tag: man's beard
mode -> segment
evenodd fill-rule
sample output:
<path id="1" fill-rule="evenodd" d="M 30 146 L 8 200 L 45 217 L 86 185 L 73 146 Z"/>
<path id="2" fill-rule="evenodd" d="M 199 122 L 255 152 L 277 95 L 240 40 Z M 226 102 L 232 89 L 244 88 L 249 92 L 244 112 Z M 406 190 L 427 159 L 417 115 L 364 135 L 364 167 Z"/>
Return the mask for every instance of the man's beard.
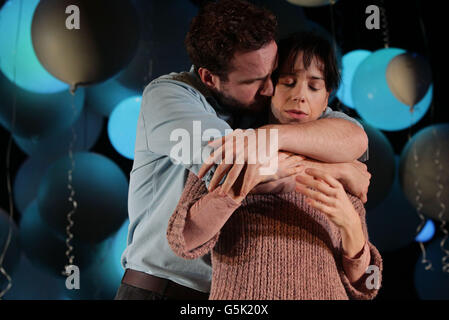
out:
<path id="1" fill-rule="evenodd" d="M 265 96 L 257 96 L 254 102 L 249 105 L 246 105 L 240 102 L 236 99 L 216 90 L 213 91 L 214 96 L 220 104 L 220 105 L 224 107 L 232 113 L 253 115 L 265 111 L 269 108 L 271 99 Z"/>

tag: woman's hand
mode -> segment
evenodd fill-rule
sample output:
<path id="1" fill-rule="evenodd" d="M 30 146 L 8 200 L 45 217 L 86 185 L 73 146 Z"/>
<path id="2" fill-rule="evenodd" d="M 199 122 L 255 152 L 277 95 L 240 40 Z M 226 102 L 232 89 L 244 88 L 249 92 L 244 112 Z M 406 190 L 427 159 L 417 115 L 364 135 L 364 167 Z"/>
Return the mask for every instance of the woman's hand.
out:
<path id="1" fill-rule="evenodd" d="M 330 175 L 320 170 L 307 168 L 304 174 L 300 174 L 296 176 L 297 185 L 295 190 L 307 196 L 307 204 L 322 212 L 340 229 L 342 237 L 342 245 L 345 253 L 348 257 L 352 257 L 362 250 L 365 243 L 365 237 L 363 233 L 360 217 L 347 195 L 341 183 Z"/>

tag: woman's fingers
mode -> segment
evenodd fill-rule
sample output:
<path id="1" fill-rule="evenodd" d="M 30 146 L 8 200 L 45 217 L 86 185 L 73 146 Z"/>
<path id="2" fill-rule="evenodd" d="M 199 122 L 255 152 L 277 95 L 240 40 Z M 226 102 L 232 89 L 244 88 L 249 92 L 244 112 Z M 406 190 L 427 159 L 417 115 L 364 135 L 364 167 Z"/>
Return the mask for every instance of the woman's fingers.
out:
<path id="1" fill-rule="evenodd" d="M 209 184 L 209 189 L 208 187 L 209 192 L 211 192 L 217 187 L 219 183 L 223 178 L 226 173 L 232 165 L 233 164 L 227 164 L 224 162 L 217 167 L 211 180 Z"/>
<path id="2" fill-rule="evenodd" d="M 303 185 L 298 185 L 296 186 L 296 190 L 309 198 L 313 200 L 319 201 L 323 203 L 327 206 L 332 207 L 335 205 L 335 198 L 330 197 L 321 192 L 310 189 Z"/>
<path id="3" fill-rule="evenodd" d="M 307 203 L 314 208 L 328 215 L 332 215 L 332 208 L 323 203 L 313 199 L 308 198 L 307 200 L 306 198 Z"/>
<path id="4" fill-rule="evenodd" d="M 317 179 L 320 179 L 327 183 L 330 186 L 334 188 L 339 188 L 342 186 L 340 182 L 333 177 L 327 173 L 321 170 L 314 168 L 307 168 L 305 172 L 313 177 Z"/>
<path id="5" fill-rule="evenodd" d="M 226 178 L 223 184 L 222 185 L 222 192 L 223 194 L 227 194 L 234 184 L 238 178 L 244 166 L 244 164 L 234 164 L 231 169 L 228 173 Z"/>
<path id="6" fill-rule="evenodd" d="M 323 181 L 315 180 L 312 176 L 299 174 L 301 175 L 296 175 L 296 180 L 298 185 L 302 184 L 302 185 L 313 188 L 323 193 L 328 196 L 332 197 L 336 197 L 336 193 L 335 189 L 330 186 L 325 182 Z M 309 170 L 309 168 L 305 171 Z"/>

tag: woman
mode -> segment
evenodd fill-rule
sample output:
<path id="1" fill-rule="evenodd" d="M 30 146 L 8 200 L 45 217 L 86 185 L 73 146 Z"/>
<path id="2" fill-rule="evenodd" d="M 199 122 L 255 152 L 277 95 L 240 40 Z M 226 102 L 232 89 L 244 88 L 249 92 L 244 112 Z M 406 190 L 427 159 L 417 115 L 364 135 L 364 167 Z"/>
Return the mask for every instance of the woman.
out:
<path id="1" fill-rule="evenodd" d="M 373 299 L 378 292 L 383 261 L 378 251 L 368 240 L 363 203 L 358 198 L 346 193 L 341 182 L 317 169 L 305 169 L 299 165 L 302 157 L 282 152 L 279 157 L 279 169 L 275 178 L 288 178 L 296 175 L 295 187 L 290 182 L 278 191 L 279 185 L 262 184 L 274 177 L 260 176 L 252 182 L 253 191 L 247 195 L 241 195 L 238 189 L 238 180 L 228 193 L 222 195 L 220 187 L 208 194 L 205 184 L 193 174 L 189 175 L 183 194 L 174 213 L 170 219 L 167 231 L 168 242 L 175 253 L 186 259 L 195 259 L 211 251 L 213 272 L 210 299 Z M 338 86 L 338 73 L 332 48 L 327 41 L 313 34 L 295 34 L 279 44 L 279 69 L 275 94 L 272 100 L 270 123 L 303 123 L 316 120 L 325 112 L 330 92 Z M 364 274 L 369 264 L 377 270 L 374 289 L 368 280 L 369 274 Z"/>

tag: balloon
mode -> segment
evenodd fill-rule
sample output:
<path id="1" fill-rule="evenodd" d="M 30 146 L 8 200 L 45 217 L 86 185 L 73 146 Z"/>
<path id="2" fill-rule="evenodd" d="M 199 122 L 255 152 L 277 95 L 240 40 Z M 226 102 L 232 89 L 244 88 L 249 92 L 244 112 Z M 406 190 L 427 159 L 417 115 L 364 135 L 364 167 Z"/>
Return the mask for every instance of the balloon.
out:
<path id="1" fill-rule="evenodd" d="M 70 298 L 75 299 L 91 300 L 94 299 L 113 299 L 119 287 L 124 274 L 124 270 L 121 264 L 121 256 L 126 247 L 129 222 L 128 219 L 114 235 L 103 241 L 103 250 L 96 261 L 83 272 L 82 277 L 82 285 L 80 286 L 80 290 L 72 290 L 67 293 Z"/>
<path id="2" fill-rule="evenodd" d="M 141 96 L 134 96 L 126 99 L 116 106 L 116 107 L 112 112 L 108 122 L 108 133 L 109 139 L 115 150 L 123 156 L 129 159 L 134 159 L 134 152 L 137 128 L 138 117 L 140 112 L 141 100 Z"/>
<path id="3" fill-rule="evenodd" d="M 74 155 L 74 169 L 72 173 L 72 185 L 75 193 L 74 199 L 77 203 L 77 207 L 73 217 L 74 225 L 71 230 L 78 240 L 88 243 L 98 243 L 117 231 L 127 216 L 127 206 L 128 184 L 126 177 L 118 166 L 111 160 L 101 155 L 95 153 L 79 152 Z M 39 210 L 44 220 L 59 234 L 64 235 L 67 222 L 66 216 L 73 208 L 72 203 L 68 201 L 70 193 L 68 187 L 68 172 L 71 167 L 70 157 L 63 157 L 53 164 L 41 181 L 38 193 Z"/>
<path id="4" fill-rule="evenodd" d="M 139 94 L 137 91 L 128 89 L 122 85 L 116 77 L 103 82 L 86 88 L 86 106 L 93 110 L 97 113 L 102 115 L 106 117 L 109 117 L 112 111 L 120 102 L 129 97 L 134 96 Z"/>
<path id="5" fill-rule="evenodd" d="M 301 6 L 308 7 L 315 7 L 327 5 L 331 4 L 332 1 L 330 0 L 286 0 L 290 3 Z M 337 0 L 333 1 L 336 2 L 337 2 Z"/>
<path id="6" fill-rule="evenodd" d="M 410 203 L 416 208 L 422 204 L 421 212 L 434 220 L 440 220 L 439 215 L 443 212 L 442 219 L 449 222 L 449 211 L 442 208 L 443 204 L 447 209 L 449 206 L 449 123 L 443 123 L 426 127 L 419 131 L 408 141 L 401 154 L 400 179 L 402 188 Z"/>
<path id="7" fill-rule="evenodd" d="M 432 270 L 425 270 L 426 264 L 422 264 L 422 253 L 415 265 L 414 279 L 415 287 L 419 297 L 424 300 L 449 300 L 449 273 L 442 271 L 442 266 L 441 259 L 443 258 L 444 254 L 440 246 L 442 238 L 437 238 L 430 243 L 426 248 L 426 259 L 432 263 Z M 446 240 L 445 250 L 448 250 L 448 244 Z"/>
<path id="8" fill-rule="evenodd" d="M 98 0 L 94 1 L 86 0 L 42 0 L 37 7 L 33 18 L 31 30 L 33 45 L 38 59 L 47 70 L 56 77 L 73 86 L 78 85 L 87 85 L 105 80 L 117 73 L 130 62 L 137 47 L 139 35 L 139 27 L 137 13 L 133 5 L 128 0 Z M 76 25 L 76 11 L 66 10 L 69 6 L 75 6 L 79 8 L 79 29 L 70 24 Z"/>
<path id="9" fill-rule="evenodd" d="M 26 256 L 22 254 L 18 265 L 12 277 L 13 285 L 4 297 L 7 300 L 61 300 L 65 298 L 65 292 L 68 291 L 65 286 L 65 279 L 61 276 L 57 276 L 46 273 L 33 265 Z"/>
<path id="10" fill-rule="evenodd" d="M 393 148 L 385 135 L 380 131 L 364 122 L 361 121 L 368 137 L 369 144 L 368 148 L 369 156 L 369 160 L 365 162 L 372 176 L 370 182 L 369 190 L 367 195 L 368 199 L 366 206 L 367 209 L 372 208 L 379 204 L 389 193 L 394 180 L 395 172 L 395 157 Z"/>
<path id="11" fill-rule="evenodd" d="M 64 279 L 62 272 L 68 263 L 68 259 L 66 255 L 67 246 L 65 241 L 67 237 L 57 234 L 42 218 L 42 214 L 39 210 L 37 201 L 33 200 L 25 211 L 22 217 L 19 230 L 20 238 L 20 242 L 26 256 L 31 262 L 35 266 L 46 273 L 50 275 Z M 81 271 L 85 270 L 88 266 L 94 262 L 104 249 L 104 245 L 99 244 L 95 245 L 82 243 L 75 233 L 74 239 L 70 242 L 73 247 L 72 253 L 74 256 L 73 264 L 77 265 Z"/>
<path id="12" fill-rule="evenodd" d="M 396 98 L 406 105 L 411 107 L 411 111 L 413 111 L 414 106 L 424 97 L 432 81 L 431 71 L 428 62 L 422 57 L 416 54 L 406 52 L 393 58 L 388 65 L 386 73 L 386 77 L 389 88 Z"/>
<path id="13" fill-rule="evenodd" d="M 187 32 L 191 21 L 196 15 L 198 10 L 193 4 L 185 0 L 157 1 L 146 1 L 134 0 L 142 27 L 142 35 L 139 42 L 136 54 L 128 66 L 118 75 L 117 79 L 120 83 L 128 88 L 141 93 L 146 85 L 152 80 L 162 75 L 174 72 L 188 71 L 192 66 L 185 48 L 184 41 Z M 160 27 L 166 25 L 167 21 L 171 21 L 170 28 Z"/>
<path id="14" fill-rule="evenodd" d="M 31 139 L 27 139 L 17 136 L 13 136 L 14 140 L 21 150 L 30 156 L 55 160 L 60 157 L 68 154 L 73 139 L 72 134 L 72 129 L 71 127 L 46 137 Z M 85 109 L 74 124 L 73 127 L 75 134 L 72 151 L 84 151 L 90 149 L 96 142 L 100 134 L 103 123 L 103 118 L 95 112 Z"/>
<path id="15" fill-rule="evenodd" d="M 408 245 L 414 241 L 417 229 L 420 224 L 420 220 L 415 209 L 407 200 L 400 187 L 398 170 L 396 170 L 392 187 L 388 187 L 389 192 L 385 199 L 376 206 L 368 208 L 366 216 L 369 235 L 370 240 L 380 251 L 387 252 L 395 251 Z M 396 157 L 396 166 L 399 166 L 399 157 Z M 368 202 L 371 200 L 368 195 Z M 373 178 L 376 176 L 373 173 Z"/>
<path id="16" fill-rule="evenodd" d="M 45 174 L 47 170 L 51 165 L 53 161 L 52 160 L 38 157 L 32 157 L 25 160 L 21 165 L 14 179 L 13 190 L 14 201 L 18 211 L 23 214 L 26 209 L 29 205 L 37 196 L 39 185 L 42 178 Z"/>
<path id="17" fill-rule="evenodd" d="M 338 89 L 336 94 L 339 100 L 346 106 L 350 108 L 354 108 L 352 97 L 352 92 L 351 90 L 352 86 L 352 82 L 354 74 L 357 68 L 360 64 L 365 59 L 371 54 L 371 51 L 358 49 L 358 50 L 350 51 L 343 56 L 342 61 L 342 78 L 340 86 Z"/>
<path id="18" fill-rule="evenodd" d="M 426 242 L 432 239 L 435 233 L 435 226 L 432 220 L 430 219 L 428 219 L 424 226 L 417 236 L 415 237 L 415 241 L 420 242 Z"/>
<path id="19" fill-rule="evenodd" d="M 410 112 L 410 108 L 401 102 L 393 95 L 388 86 L 386 79 L 386 70 L 389 63 L 394 57 L 405 52 L 403 49 L 391 48 L 376 50 L 364 60 L 360 64 L 354 74 L 352 84 L 352 97 L 355 109 L 362 118 L 369 124 L 379 129 L 387 131 L 395 131 L 407 128 L 421 120 L 429 108 L 432 98 L 433 89 L 431 85 L 424 98 L 416 105 L 413 113 Z"/>
<path id="20" fill-rule="evenodd" d="M 47 94 L 37 93 L 22 89 L 16 86 L 0 73 L 0 95 L 2 98 L 0 104 L 0 124 L 17 136 L 24 138 L 40 138 L 60 131 L 69 128 L 78 118 L 84 105 L 84 90 L 79 90 L 73 97 L 68 90 L 55 93 Z M 12 124 L 14 105 L 15 107 L 15 119 L 14 128 L 12 128 Z"/>
<path id="21" fill-rule="evenodd" d="M 7 274 L 11 277 L 15 271 L 19 260 L 21 250 L 18 235 L 18 230 L 14 220 L 10 221 L 9 214 L 4 211 L 0 208 L 0 255 L 2 254 L 5 248 L 8 237 L 9 230 L 11 229 L 11 236 L 9 244 L 5 254 L 4 259 L 1 265 L 5 270 Z M 0 292 L 4 290 L 8 283 L 7 279 L 0 271 Z"/>
<path id="22" fill-rule="evenodd" d="M 33 15 L 40 0 L 9 0 L 0 12 L 0 44 L 0 69 L 7 78 L 21 88 L 34 92 L 41 93 L 54 93 L 68 89 L 68 85 L 52 76 L 39 62 L 33 48 L 31 38 L 31 24 Z"/>

